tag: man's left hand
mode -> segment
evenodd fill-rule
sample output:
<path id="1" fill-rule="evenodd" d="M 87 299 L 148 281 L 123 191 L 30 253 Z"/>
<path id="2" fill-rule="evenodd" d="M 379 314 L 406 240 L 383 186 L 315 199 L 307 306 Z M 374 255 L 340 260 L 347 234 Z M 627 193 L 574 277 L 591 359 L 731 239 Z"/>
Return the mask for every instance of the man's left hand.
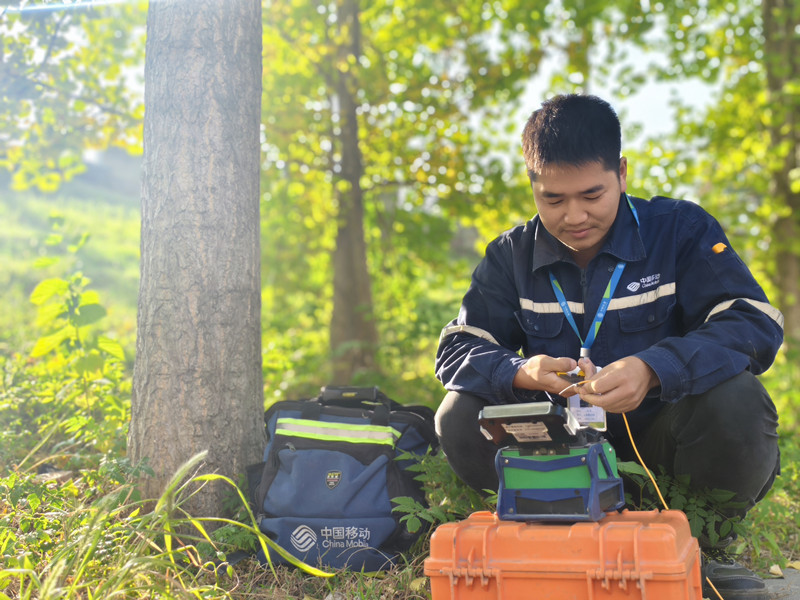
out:
<path id="1" fill-rule="evenodd" d="M 586 380 L 586 383 L 578 387 L 578 392 L 582 400 L 596 406 L 604 408 L 607 412 L 616 413 L 622 413 L 632 411 L 638 407 L 650 389 L 659 385 L 659 380 L 654 371 L 641 359 L 634 357 L 626 357 L 610 364 Z"/>

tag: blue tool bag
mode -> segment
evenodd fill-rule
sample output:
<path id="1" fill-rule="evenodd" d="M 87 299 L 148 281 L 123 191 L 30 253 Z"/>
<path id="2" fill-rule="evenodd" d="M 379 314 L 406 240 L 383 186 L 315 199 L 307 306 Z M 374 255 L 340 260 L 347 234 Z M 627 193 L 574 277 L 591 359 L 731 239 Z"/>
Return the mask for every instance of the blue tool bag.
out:
<path id="1" fill-rule="evenodd" d="M 392 510 L 392 498 L 407 496 L 425 504 L 424 494 L 413 473 L 405 469 L 416 460 L 397 458 L 407 453 L 420 457 L 439 448 L 433 424 L 433 412 L 429 407 L 400 405 L 375 388 L 326 387 L 316 399 L 278 402 L 264 414 L 268 439 L 262 464 L 248 470 L 254 508 L 261 530 L 292 555 L 314 566 L 370 571 L 384 570 L 392 567 L 403 552 L 408 550 L 424 531 L 409 533 Z M 269 559 L 275 563 L 286 562 L 276 553 L 271 551 Z"/>

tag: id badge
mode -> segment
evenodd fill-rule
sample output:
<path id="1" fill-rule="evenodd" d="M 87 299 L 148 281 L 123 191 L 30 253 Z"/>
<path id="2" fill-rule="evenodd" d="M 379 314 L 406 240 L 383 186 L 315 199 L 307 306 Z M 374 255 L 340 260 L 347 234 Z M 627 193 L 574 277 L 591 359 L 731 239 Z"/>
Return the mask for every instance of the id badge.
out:
<path id="1" fill-rule="evenodd" d="M 567 406 L 569 410 L 577 420 L 581 426 L 587 426 L 595 429 L 599 431 L 607 431 L 607 424 L 606 411 L 601 407 L 592 405 L 584 401 L 577 394 L 567 398 Z"/>
<path id="2" fill-rule="evenodd" d="M 567 398 L 567 406 L 581 426 L 587 426 L 595 429 L 599 431 L 607 431 L 607 420 L 606 411 L 601 407 L 595 406 L 581 399 L 579 395 L 576 394 Z M 599 372 L 602 368 L 597 366 L 595 371 Z M 575 371 L 564 375 L 568 375 L 577 373 L 577 368 Z M 580 372 L 581 376 L 584 373 Z"/>

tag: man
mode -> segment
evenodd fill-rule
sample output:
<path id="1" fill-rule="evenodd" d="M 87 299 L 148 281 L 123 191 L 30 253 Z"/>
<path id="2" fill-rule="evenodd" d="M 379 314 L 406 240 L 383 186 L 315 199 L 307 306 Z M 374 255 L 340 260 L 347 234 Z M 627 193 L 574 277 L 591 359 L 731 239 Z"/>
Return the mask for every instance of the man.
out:
<path id="1" fill-rule="evenodd" d="M 742 515 L 767 493 L 778 471 L 777 414 L 770 398 L 755 376 L 770 367 L 783 338 L 783 320 L 733 249 L 718 223 L 696 204 L 657 196 L 649 201 L 627 196 L 627 159 L 621 156 L 620 124 L 612 107 L 595 96 L 568 95 L 553 98 L 532 114 L 524 129 L 522 145 L 538 216 L 492 241 L 476 269 L 457 318 L 443 330 L 436 360 L 436 374 L 449 392 L 435 415 L 442 448 L 458 477 L 475 489 L 497 489 L 498 481 L 492 460 L 498 448 L 481 435 L 476 417 L 484 406 L 546 399 L 545 392 L 553 399 L 567 386 L 558 373 L 580 368 L 588 379 L 578 390 L 582 400 L 607 411 L 608 437 L 622 460 L 633 458 L 622 416 L 625 412 L 636 443 L 648 467 L 663 466 L 670 475 L 689 475 L 693 487 L 732 490 L 744 508 L 725 510 L 728 516 Z M 768 598 L 762 580 L 701 540 L 705 555 L 704 572 L 727 600 Z"/>

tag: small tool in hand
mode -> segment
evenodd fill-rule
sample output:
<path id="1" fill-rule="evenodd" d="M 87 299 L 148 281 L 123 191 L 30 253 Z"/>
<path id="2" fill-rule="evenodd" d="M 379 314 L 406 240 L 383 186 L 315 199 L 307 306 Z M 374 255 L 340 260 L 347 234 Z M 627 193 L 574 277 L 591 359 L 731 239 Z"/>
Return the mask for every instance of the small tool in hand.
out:
<path id="1" fill-rule="evenodd" d="M 566 381 L 571 384 L 558 394 L 563 396 L 566 391 L 573 387 L 576 387 L 585 383 L 585 374 L 578 366 L 576 368 L 568 372 L 556 372 L 557 375 Z"/>

